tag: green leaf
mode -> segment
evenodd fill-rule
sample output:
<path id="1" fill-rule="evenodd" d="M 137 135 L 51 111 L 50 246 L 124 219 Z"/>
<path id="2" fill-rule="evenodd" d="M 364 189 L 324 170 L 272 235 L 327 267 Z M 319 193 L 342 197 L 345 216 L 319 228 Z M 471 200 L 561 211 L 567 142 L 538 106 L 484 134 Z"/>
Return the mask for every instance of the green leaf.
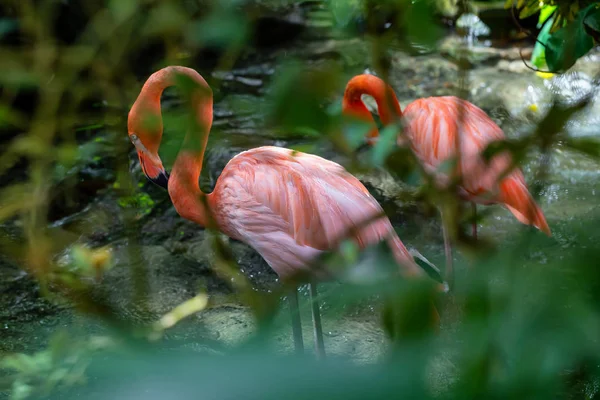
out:
<path id="1" fill-rule="evenodd" d="M 248 35 L 249 26 L 246 19 L 240 16 L 234 14 L 226 15 L 219 13 L 212 13 L 209 17 L 204 19 L 193 25 L 187 36 L 189 41 L 193 44 L 201 44 L 215 46 L 225 48 L 229 46 L 236 46 L 242 44 Z"/>
<path id="2" fill-rule="evenodd" d="M 364 144 L 367 136 L 370 130 L 374 128 L 372 122 L 357 120 L 352 119 L 346 123 L 342 124 L 342 131 L 347 142 L 352 149 L 355 149 Z"/>
<path id="3" fill-rule="evenodd" d="M 596 158 L 600 157 L 600 141 L 590 138 L 577 138 L 567 137 L 563 142 L 564 146 L 570 149 L 592 157 Z"/>
<path id="4" fill-rule="evenodd" d="M 519 14 L 519 19 L 524 19 L 536 13 L 539 9 L 539 5 L 537 4 L 529 4 L 522 9 Z"/>
<path id="5" fill-rule="evenodd" d="M 336 22 L 340 26 L 345 26 L 349 24 L 352 19 L 360 15 L 361 11 L 361 0 L 330 0 L 330 8 Z"/>
<path id="6" fill-rule="evenodd" d="M 558 6 L 548 5 L 544 5 L 546 6 L 542 7 L 540 13 L 537 27 L 540 28 L 548 18 L 552 16 L 557 7 Z"/>
<path id="7" fill-rule="evenodd" d="M 550 30 L 553 24 L 554 16 L 545 23 L 541 31 L 539 32 L 536 43 L 533 50 L 531 58 L 531 63 L 535 66 L 539 68 L 543 68 L 546 66 L 545 51 L 545 44 L 548 40 L 550 36 Z"/>
<path id="8" fill-rule="evenodd" d="M 296 62 L 279 68 L 279 73 L 272 83 L 269 99 L 270 104 L 269 117 L 271 122 L 279 128 L 289 131 L 296 131 L 300 128 L 307 129 L 323 134 L 330 128 L 332 118 L 322 104 L 324 99 L 330 97 L 334 93 L 339 93 L 340 87 L 339 75 L 336 66 L 330 65 L 326 68 L 318 68 L 310 69 L 304 64 Z"/>
<path id="9" fill-rule="evenodd" d="M 17 28 L 18 24 L 17 20 L 12 19 L 4 18 L 0 20 L 0 38 L 13 31 Z"/>
<path id="10" fill-rule="evenodd" d="M 444 33 L 443 29 L 439 26 L 433 16 L 435 13 L 435 7 L 432 1 L 428 0 L 412 1 L 412 6 L 408 8 L 404 18 L 407 38 L 411 41 L 411 47 L 421 51 L 425 48 L 427 50 L 431 50 L 442 37 Z"/>
<path id="11" fill-rule="evenodd" d="M 109 3 L 109 8 L 115 18 L 118 22 L 122 22 L 131 17 L 136 11 L 138 7 L 137 0 L 121 1 L 123 0 L 111 0 Z"/>
<path id="12" fill-rule="evenodd" d="M 398 135 L 399 129 L 397 125 L 393 124 L 388 126 L 380 132 L 380 136 L 376 144 L 373 148 L 371 152 L 371 161 L 374 166 L 380 167 L 384 165 L 385 161 L 390 154 L 395 149 L 396 139 Z"/>
<path id="13" fill-rule="evenodd" d="M 593 46 L 593 39 L 586 33 L 583 21 L 589 8 L 579 13 L 576 19 L 571 23 L 553 33 L 547 41 L 545 54 L 548 67 L 552 72 L 563 72 L 572 66 L 578 59 L 586 54 Z"/>
<path id="14" fill-rule="evenodd" d="M 596 40 L 600 42 L 600 8 L 592 8 L 590 7 L 584 16 L 583 21 L 584 26 L 589 34 L 595 38 Z"/>

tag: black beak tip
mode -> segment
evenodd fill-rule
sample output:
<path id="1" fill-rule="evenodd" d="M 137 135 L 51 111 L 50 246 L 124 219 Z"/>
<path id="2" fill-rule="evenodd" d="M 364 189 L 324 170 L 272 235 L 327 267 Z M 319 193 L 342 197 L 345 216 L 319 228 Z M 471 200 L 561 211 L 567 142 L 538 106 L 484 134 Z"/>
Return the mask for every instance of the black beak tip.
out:
<path id="1" fill-rule="evenodd" d="M 149 178 L 150 181 L 159 186 L 167 190 L 168 190 L 168 186 L 169 174 L 165 171 L 160 173 L 159 174 L 156 178 Z"/>

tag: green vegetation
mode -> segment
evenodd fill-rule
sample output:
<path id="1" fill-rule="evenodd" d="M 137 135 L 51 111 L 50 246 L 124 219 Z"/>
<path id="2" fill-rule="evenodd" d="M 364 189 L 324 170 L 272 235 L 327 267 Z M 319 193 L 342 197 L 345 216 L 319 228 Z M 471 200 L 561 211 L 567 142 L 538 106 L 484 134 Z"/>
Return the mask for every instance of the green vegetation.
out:
<path id="1" fill-rule="evenodd" d="M 600 5 L 594 0 L 582 1 L 539 1 L 507 0 L 506 7 L 516 6 L 519 10 L 519 19 L 527 18 L 539 12 L 538 28 L 541 28 L 531 60 L 534 65 L 541 69 L 547 68 L 553 72 L 563 72 L 567 70 L 580 58 L 588 53 L 594 45 L 600 43 Z"/>

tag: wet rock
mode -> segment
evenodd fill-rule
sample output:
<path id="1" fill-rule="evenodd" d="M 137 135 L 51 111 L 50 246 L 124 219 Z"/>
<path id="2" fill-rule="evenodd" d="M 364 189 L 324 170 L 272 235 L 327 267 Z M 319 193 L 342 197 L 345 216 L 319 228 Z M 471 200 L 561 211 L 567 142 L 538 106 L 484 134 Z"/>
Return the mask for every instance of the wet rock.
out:
<path id="1" fill-rule="evenodd" d="M 231 304 L 229 305 L 219 305 L 208 309 L 201 313 L 197 313 L 196 322 L 201 325 L 205 332 L 206 336 L 227 346 L 233 346 L 241 343 L 246 340 L 255 332 L 256 322 L 248 308 Z"/>
<path id="2" fill-rule="evenodd" d="M 595 47 L 594 49 L 590 50 L 590 52 L 582 58 L 578 59 L 574 66 L 571 67 L 570 71 L 575 72 L 582 72 L 590 77 L 594 77 L 598 78 L 599 71 L 598 67 L 600 64 L 600 47 Z"/>
<path id="3" fill-rule="evenodd" d="M 439 96 L 455 94 L 456 90 L 453 84 L 456 82 L 458 69 L 456 65 L 442 57 L 438 56 L 409 57 L 403 54 L 395 54 L 392 58 L 392 68 L 390 72 L 390 81 L 396 92 L 399 99 L 414 99 L 432 96 Z"/>
<path id="4" fill-rule="evenodd" d="M 111 139 L 111 135 L 106 133 L 96 133 L 95 137 L 79 145 L 76 151 L 77 156 L 70 167 L 65 163 L 58 163 L 54 170 L 54 185 L 51 192 L 48 218 L 52 222 L 66 217 L 82 210 L 104 189 L 113 183 L 115 179 L 116 150 Z"/>
<path id="5" fill-rule="evenodd" d="M 249 246 L 241 242 L 234 240 L 222 235 L 222 239 L 226 242 L 228 242 L 234 258 L 241 271 L 257 288 L 266 289 L 277 283 L 277 275 L 257 252 Z M 213 259 L 214 254 L 209 242 L 203 238 L 197 238 L 187 244 L 187 249 L 186 256 L 190 259 L 201 264 L 205 264 L 210 265 Z"/>
<path id="6" fill-rule="evenodd" d="M 121 317 L 135 323 L 151 323 L 179 304 L 196 295 L 202 286 L 210 291 L 217 289 L 221 291 L 226 289 L 221 283 L 214 279 L 208 265 L 192 261 L 180 255 L 174 255 L 161 246 L 142 246 L 136 258 L 131 257 L 137 253 L 137 248 L 129 248 L 123 243 L 113 245 L 113 257 L 115 265 L 105 273 L 102 282 L 95 289 L 93 296 L 99 296 L 106 299 L 115 309 Z M 135 300 L 136 286 L 136 279 L 144 279 L 147 289 L 145 305 Z M 135 275 L 136 270 L 140 272 L 140 276 Z"/>
<path id="7" fill-rule="evenodd" d="M 488 42 L 484 42 L 484 45 L 470 45 L 465 49 L 465 41 L 460 37 L 452 35 L 444 39 L 439 46 L 439 50 L 441 54 L 456 62 L 463 56 L 466 57 L 471 69 L 482 64 L 489 65 L 494 65 L 502 60 L 511 61 L 521 61 L 523 59 L 528 60 L 531 56 L 533 48 L 531 46 L 502 48 L 490 47 Z M 461 54 L 462 50 L 466 50 L 466 54 Z"/>
<path id="8" fill-rule="evenodd" d="M 68 323 L 72 318 L 66 306 L 53 301 L 48 300 L 41 295 L 39 286 L 33 278 L 8 260 L 0 255 L 0 330 L 2 337 L 0 344 L 0 353 L 31 351 L 41 346 L 41 339 L 48 335 L 54 330 L 58 320 L 53 320 L 53 316 L 59 313 L 62 315 L 59 323 L 63 324 Z"/>
<path id="9" fill-rule="evenodd" d="M 260 48 L 268 48 L 285 45 L 296 39 L 303 33 L 306 28 L 306 22 L 303 9 L 295 4 L 287 10 L 269 15 L 259 12 L 260 17 L 254 22 L 254 30 L 253 39 L 254 45 Z"/>
<path id="10" fill-rule="evenodd" d="M 48 215 L 50 221 L 55 221 L 78 212 L 82 210 L 85 206 L 97 196 L 100 191 L 112 184 L 115 178 L 113 169 L 103 167 L 97 168 L 90 166 L 84 166 L 68 173 L 70 176 L 65 178 L 61 183 L 54 187 L 52 191 L 50 207 Z"/>
<path id="11" fill-rule="evenodd" d="M 575 71 L 571 71 L 564 74 L 555 76 L 552 79 L 544 81 L 545 87 L 548 88 L 551 93 L 556 96 L 558 100 L 566 105 L 571 105 L 576 104 L 595 91 L 597 84 L 589 75 L 583 72 Z"/>
<path id="12" fill-rule="evenodd" d="M 549 94 L 545 87 L 542 79 L 537 77 L 533 74 L 517 74 L 501 71 L 494 68 L 484 68 L 470 74 L 470 93 L 472 102 L 488 113 L 501 105 L 509 112 L 512 117 L 524 120 L 533 120 L 544 115 L 531 109 L 534 104 L 539 109 L 549 101 Z"/>

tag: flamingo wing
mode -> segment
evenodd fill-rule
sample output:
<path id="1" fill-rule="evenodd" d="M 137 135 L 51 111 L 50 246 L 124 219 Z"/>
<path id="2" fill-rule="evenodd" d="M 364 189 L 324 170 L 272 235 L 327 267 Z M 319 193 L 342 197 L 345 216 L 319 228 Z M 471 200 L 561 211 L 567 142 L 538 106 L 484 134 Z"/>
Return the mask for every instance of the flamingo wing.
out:
<path id="1" fill-rule="evenodd" d="M 218 221 L 225 232 L 253 246 L 280 275 L 289 273 L 291 269 L 305 266 L 321 252 L 335 248 L 348 230 L 356 229 L 351 235 L 361 247 L 384 240 L 390 240 L 400 260 L 417 268 L 407 250 L 397 237 L 390 222 L 385 216 L 367 223 L 371 219 L 383 213 L 382 208 L 363 185 L 340 165 L 316 156 L 276 147 L 266 146 L 241 153 L 232 159 L 223 172 L 215 189 L 215 204 Z"/>
<path id="2" fill-rule="evenodd" d="M 445 183 L 449 177 L 438 169 L 443 162 L 456 155 L 458 137 L 461 151 L 461 161 L 457 172 L 462 174 L 462 185 L 463 195 L 473 201 L 485 204 L 499 202 L 505 205 L 520 222 L 533 225 L 550 236 L 550 230 L 542 211 L 529 192 L 523 173 L 518 167 L 507 173 L 512 163 L 510 152 L 502 152 L 493 156 L 491 160 L 485 160 L 482 153 L 491 142 L 504 140 L 505 136 L 500 127 L 491 120 L 484 111 L 467 101 L 451 96 L 420 99 L 410 104 L 405 111 L 407 126 L 406 132 L 411 140 L 412 148 L 430 173 L 434 173 L 438 180 Z"/>

